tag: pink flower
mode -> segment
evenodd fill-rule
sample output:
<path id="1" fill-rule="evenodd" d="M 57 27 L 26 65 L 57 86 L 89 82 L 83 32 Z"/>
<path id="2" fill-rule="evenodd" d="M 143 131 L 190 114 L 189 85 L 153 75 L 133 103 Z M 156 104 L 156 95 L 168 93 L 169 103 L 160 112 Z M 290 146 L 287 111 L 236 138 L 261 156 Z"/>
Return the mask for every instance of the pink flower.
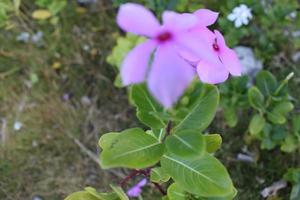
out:
<path id="1" fill-rule="evenodd" d="M 201 56 L 182 51 L 181 54 L 185 59 L 189 61 L 196 66 L 199 77 L 202 82 L 213 84 L 221 83 L 227 80 L 230 74 L 234 76 L 240 76 L 242 69 L 240 62 L 235 52 L 226 45 L 224 38 L 220 32 L 216 30 L 213 32 L 206 28 L 199 27 L 192 30 L 194 37 L 202 38 L 200 43 L 199 41 L 199 48 L 205 48 L 206 46 L 206 51 L 200 52 Z"/>
<path id="2" fill-rule="evenodd" d="M 160 25 L 152 13 L 140 5 L 132 3 L 128 3 L 121 6 L 117 18 L 118 25 L 125 31 L 149 38 L 145 42 L 138 45 L 127 55 L 121 67 L 121 76 L 124 85 L 127 85 L 144 82 L 147 78 L 147 84 L 150 91 L 157 101 L 167 108 L 171 107 L 183 93 L 186 87 L 189 85 L 195 74 L 195 71 L 192 66 L 177 53 L 182 50 L 188 54 L 193 54 L 198 56 L 202 55 L 202 51 L 206 51 L 206 48 L 200 48 L 198 44 L 202 41 L 192 35 L 189 30 L 195 27 L 204 27 L 210 25 L 216 21 L 217 13 L 203 9 L 195 14 L 187 14 L 189 13 L 180 14 L 170 11 L 165 11 L 162 16 L 163 25 Z M 153 60 L 150 58 L 153 52 Z"/>
<path id="3" fill-rule="evenodd" d="M 144 187 L 147 183 L 147 179 L 143 179 L 127 191 L 127 195 L 130 197 L 137 197 L 141 195 L 142 191 L 142 187 Z"/>

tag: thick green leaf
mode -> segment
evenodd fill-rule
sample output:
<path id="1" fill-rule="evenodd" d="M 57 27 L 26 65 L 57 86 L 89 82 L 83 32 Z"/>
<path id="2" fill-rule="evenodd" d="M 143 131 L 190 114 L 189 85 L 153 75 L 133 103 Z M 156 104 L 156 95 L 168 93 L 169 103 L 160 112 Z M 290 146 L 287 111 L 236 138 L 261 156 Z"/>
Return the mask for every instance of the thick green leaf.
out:
<path id="1" fill-rule="evenodd" d="M 213 119 L 215 115 L 219 101 L 219 93 L 217 87 L 216 87 L 212 85 L 205 85 L 202 93 L 197 99 L 193 108 L 184 118 L 175 128 L 174 131 L 175 133 L 180 131 L 189 129 L 201 132 L 206 129 Z"/>
<path id="2" fill-rule="evenodd" d="M 284 124 L 286 122 L 286 118 L 285 116 L 288 112 L 292 111 L 294 107 L 292 103 L 288 101 L 283 101 L 285 102 L 281 102 L 276 105 L 271 112 L 268 112 L 268 119 L 275 124 Z"/>
<path id="3" fill-rule="evenodd" d="M 103 149 L 100 159 L 101 159 L 101 166 L 104 168 L 120 167 L 124 167 L 138 169 L 145 168 L 155 164 L 159 161 L 164 152 L 164 145 L 159 142 L 156 138 L 149 134 L 145 133 L 142 129 L 138 128 L 132 128 L 124 131 L 120 133 L 109 133 L 102 136 L 99 143 L 101 148 Z"/>
<path id="4" fill-rule="evenodd" d="M 121 200 L 129 200 L 129 199 L 121 187 L 112 185 L 109 186 L 114 190 L 114 191 L 120 199 Z"/>
<path id="5" fill-rule="evenodd" d="M 249 132 L 254 136 L 258 136 L 258 135 L 263 129 L 265 125 L 265 118 L 259 114 L 255 114 L 257 115 L 253 116 L 250 122 L 249 127 Z"/>
<path id="6" fill-rule="evenodd" d="M 169 152 L 176 155 L 181 157 L 202 156 L 205 151 L 206 147 L 206 144 L 203 135 L 197 131 L 191 130 L 183 130 L 178 132 L 177 132 L 171 136 L 167 137 L 166 141 L 166 145 L 168 152 Z"/>
<path id="7" fill-rule="evenodd" d="M 181 186 L 183 190 L 196 195 L 207 197 L 218 197 L 230 194 L 233 189 L 233 185 L 229 175 L 226 169 L 216 158 L 206 152 L 202 157 L 195 157 L 187 159 L 182 158 L 177 156 L 168 154 L 163 156 L 161 163 L 162 166 L 169 174 L 175 181 L 175 182 Z"/>
<path id="8" fill-rule="evenodd" d="M 274 93 L 278 86 L 278 84 L 276 78 L 268 71 L 260 71 L 256 77 L 256 84 L 259 89 L 263 94 L 263 95 L 268 96 Z"/>
<path id="9" fill-rule="evenodd" d="M 183 188 L 178 185 L 179 184 L 174 183 L 170 185 L 167 191 L 167 193 L 169 200 L 186 200 L 187 198 L 186 192 L 183 190 L 181 189 Z"/>
<path id="10" fill-rule="evenodd" d="M 284 178 L 286 180 L 290 182 L 295 185 L 295 184 L 299 184 L 300 182 L 300 168 L 289 168 L 287 172 L 285 173 Z"/>
<path id="11" fill-rule="evenodd" d="M 100 200 L 119 200 L 119 199 L 116 193 L 100 193 L 96 191 L 97 190 L 91 187 L 86 187 L 85 190 L 87 192 Z"/>
<path id="12" fill-rule="evenodd" d="M 237 191 L 234 187 L 232 191 L 230 194 L 220 197 L 212 197 L 204 198 L 200 198 L 200 200 L 233 200 L 237 193 Z"/>
<path id="13" fill-rule="evenodd" d="M 300 142 L 300 115 L 297 115 L 293 117 L 293 123 L 292 121 L 293 126 L 292 128 L 293 134 L 297 136 Z"/>
<path id="14" fill-rule="evenodd" d="M 258 110 L 263 110 L 264 108 L 264 97 L 263 95 L 257 87 L 254 86 L 252 87 L 248 90 L 248 97 L 250 105 L 254 108 Z"/>
<path id="15" fill-rule="evenodd" d="M 283 124 L 287 121 L 286 120 L 285 116 L 282 115 L 278 113 L 268 112 L 267 115 L 268 120 L 274 124 Z"/>
<path id="16" fill-rule="evenodd" d="M 159 129 L 165 127 L 166 125 L 164 121 L 158 117 L 159 113 L 163 111 L 163 109 L 152 97 L 144 84 L 140 84 L 142 85 L 133 85 L 131 88 L 130 92 L 130 96 L 131 100 L 133 103 L 137 108 L 137 116 L 139 120 L 148 126 L 154 129 Z"/>
<path id="17" fill-rule="evenodd" d="M 287 152 L 290 153 L 296 150 L 300 145 L 296 136 L 289 134 L 285 139 L 284 143 L 281 145 L 281 149 L 283 152 Z"/>
<path id="18" fill-rule="evenodd" d="M 65 200 L 103 200 L 101 199 L 96 197 L 88 192 L 84 191 L 79 191 L 81 192 L 76 192 L 72 194 L 65 198 Z"/>
<path id="19" fill-rule="evenodd" d="M 167 182 L 170 178 L 170 177 L 162 167 L 158 167 L 151 169 L 150 179 L 152 182 L 159 183 L 159 184 Z"/>
<path id="20" fill-rule="evenodd" d="M 218 134 L 211 134 L 207 135 L 204 135 L 204 136 L 206 143 L 206 151 L 209 153 L 213 153 L 218 150 L 221 146 L 222 142 L 222 137 Z"/>
<path id="21" fill-rule="evenodd" d="M 224 118 L 229 127 L 235 127 L 237 125 L 238 119 L 237 114 L 235 109 L 230 107 L 228 108 L 226 108 L 228 107 L 224 108 Z"/>

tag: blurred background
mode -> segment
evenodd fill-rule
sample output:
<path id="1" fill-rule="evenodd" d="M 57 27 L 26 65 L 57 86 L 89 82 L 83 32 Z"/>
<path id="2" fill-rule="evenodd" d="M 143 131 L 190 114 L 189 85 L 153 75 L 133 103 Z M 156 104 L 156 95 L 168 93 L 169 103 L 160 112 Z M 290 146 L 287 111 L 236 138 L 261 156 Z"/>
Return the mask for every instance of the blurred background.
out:
<path id="1" fill-rule="evenodd" d="M 117 183 L 124 175 L 124 169 L 109 170 L 103 171 L 98 164 L 98 140 L 103 133 L 134 127 L 138 124 L 133 107 L 129 104 L 125 89 L 121 88 L 117 77 L 119 64 L 126 54 L 140 39 L 131 35 L 125 35 L 118 28 L 115 22 L 115 17 L 119 5 L 126 2 L 135 2 L 143 4 L 155 12 L 159 16 L 164 9 L 189 12 L 205 7 L 221 13 L 216 25 L 225 35 L 228 45 L 236 50 L 245 68 L 244 77 L 220 85 L 221 95 L 221 105 L 211 129 L 223 136 L 223 144 L 217 155 L 228 169 L 239 192 L 237 199 L 246 200 L 263 199 L 261 191 L 282 179 L 287 170 L 292 167 L 300 167 L 299 139 L 291 135 L 291 127 L 300 123 L 293 117 L 299 114 L 300 74 L 300 2 L 296 0 L 139 0 L 135 1 L 119 0 L 0 0 L 0 199 L 7 200 L 29 199 L 36 200 L 61 200 L 69 194 L 90 185 L 100 190 L 105 190 L 111 181 Z M 285 95 L 294 105 L 294 109 L 286 117 L 285 123 L 277 123 L 271 120 L 275 124 L 272 130 L 279 130 L 271 136 L 260 136 L 257 141 L 249 136 L 248 125 L 254 112 L 247 100 L 247 89 L 255 83 L 255 75 L 263 69 L 269 71 L 280 83 L 293 71 L 294 75 L 289 81 Z M 269 199 L 289 199 L 293 181 L 289 183 Z M 153 199 L 155 191 L 149 189 L 144 192 L 145 199 Z M 241 13 L 249 13 L 240 19 Z"/>

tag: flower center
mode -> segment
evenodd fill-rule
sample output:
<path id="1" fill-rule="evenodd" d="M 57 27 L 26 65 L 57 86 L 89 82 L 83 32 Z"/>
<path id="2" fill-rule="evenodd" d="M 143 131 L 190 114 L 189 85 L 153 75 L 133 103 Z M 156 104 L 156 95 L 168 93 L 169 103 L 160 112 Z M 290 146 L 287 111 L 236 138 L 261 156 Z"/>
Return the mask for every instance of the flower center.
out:
<path id="1" fill-rule="evenodd" d="M 159 42 L 163 43 L 172 39 L 173 36 L 172 35 L 170 32 L 166 31 L 167 32 L 163 32 L 159 34 L 156 38 Z"/>
<path id="2" fill-rule="evenodd" d="M 216 38 L 213 44 L 213 49 L 216 51 L 220 51 L 220 48 L 218 44 L 217 45 L 217 40 Z"/>

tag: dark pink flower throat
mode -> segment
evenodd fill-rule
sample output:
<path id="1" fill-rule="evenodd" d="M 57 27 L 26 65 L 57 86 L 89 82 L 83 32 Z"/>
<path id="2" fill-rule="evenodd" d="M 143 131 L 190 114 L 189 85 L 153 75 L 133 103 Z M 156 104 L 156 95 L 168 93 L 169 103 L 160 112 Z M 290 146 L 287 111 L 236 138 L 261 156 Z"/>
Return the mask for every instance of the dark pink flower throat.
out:
<path id="1" fill-rule="evenodd" d="M 167 31 L 161 33 L 155 38 L 161 43 L 163 43 L 168 41 L 172 39 L 172 37 L 173 37 L 171 33 Z"/>
<path id="2" fill-rule="evenodd" d="M 216 51 L 220 51 L 220 48 L 217 42 L 217 40 L 216 38 L 213 44 L 213 49 Z"/>

